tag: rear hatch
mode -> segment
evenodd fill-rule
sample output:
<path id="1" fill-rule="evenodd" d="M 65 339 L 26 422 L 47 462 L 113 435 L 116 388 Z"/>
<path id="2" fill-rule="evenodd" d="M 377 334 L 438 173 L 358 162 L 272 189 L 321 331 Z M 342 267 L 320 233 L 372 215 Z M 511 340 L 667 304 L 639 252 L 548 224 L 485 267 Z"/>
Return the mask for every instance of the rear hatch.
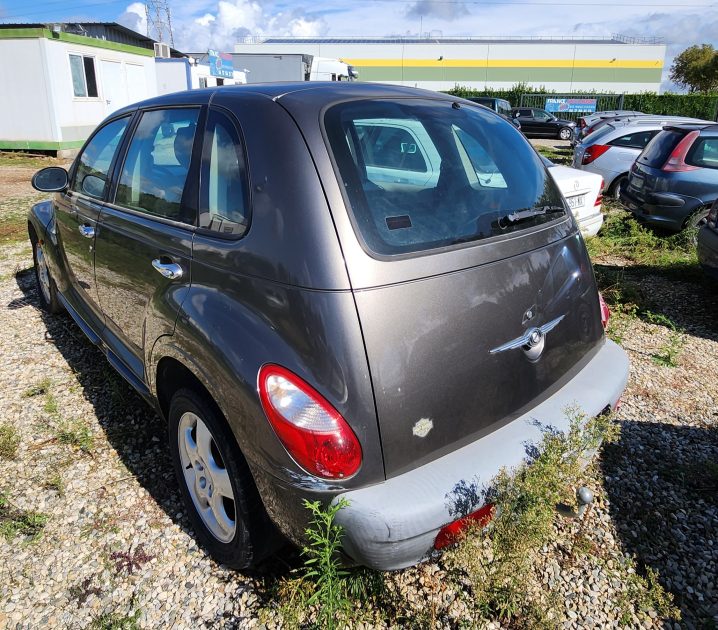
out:
<path id="1" fill-rule="evenodd" d="M 686 133 L 680 129 L 670 128 L 663 130 L 654 137 L 640 154 L 631 169 L 627 191 L 630 195 L 640 202 L 645 202 L 648 194 L 657 189 L 657 182 L 662 178 L 662 169 L 672 152 Z"/>
<path id="2" fill-rule="evenodd" d="M 601 213 L 600 201 L 596 206 L 602 182 L 601 176 L 594 173 L 583 172 L 575 168 L 571 168 L 559 165 L 550 166 L 549 171 L 565 198 L 576 219 L 580 222 Z"/>
<path id="3" fill-rule="evenodd" d="M 484 109 L 454 106 L 447 100 L 386 99 L 347 102 L 330 108 L 325 116 L 325 127 L 354 228 L 364 255 L 346 255 L 372 376 L 387 477 L 396 475 L 436 458 L 502 426 L 551 395 L 586 363 L 603 340 L 598 299 L 590 262 L 567 205 L 534 150 L 512 126 Z"/>

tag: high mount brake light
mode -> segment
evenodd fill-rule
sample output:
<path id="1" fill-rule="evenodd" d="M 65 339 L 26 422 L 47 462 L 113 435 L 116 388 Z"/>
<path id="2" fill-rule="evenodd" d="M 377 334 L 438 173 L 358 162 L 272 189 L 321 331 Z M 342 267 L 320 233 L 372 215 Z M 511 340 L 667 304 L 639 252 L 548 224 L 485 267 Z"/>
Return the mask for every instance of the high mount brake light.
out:
<path id="1" fill-rule="evenodd" d="M 665 172 L 684 172 L 698 169 L 700 167 L 686 164 L 685 159 L 689 150 L 695 140 L 701 133 L 695 129 L 682 138 L 673 150 L 661 170 Z"/>
<path id="2" fill-rule="evenodd" d="M 323 396 L 294 373 L 278 365 L 268 364 L 259 369 L 258 388 L 263 409 L 276 434 L 288 452 L 299 465 L 312 475 L 327 479 L 342 479 L 352 476 L 358 471 L 362 461 L 362 449 L 356 436 L 344 418 L 329 403 Z"/>

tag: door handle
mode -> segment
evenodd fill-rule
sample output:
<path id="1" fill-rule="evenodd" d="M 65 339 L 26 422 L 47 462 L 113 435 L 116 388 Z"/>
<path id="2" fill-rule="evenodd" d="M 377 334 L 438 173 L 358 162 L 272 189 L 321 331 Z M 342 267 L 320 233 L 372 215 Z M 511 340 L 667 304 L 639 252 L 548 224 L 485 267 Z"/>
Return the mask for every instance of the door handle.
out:
<path id="1" fill-rule="evenodd" d="M 88 225 L 84 225 L 80 224 L 78 229 L 81 235 L 86 238 L 94 238 L 95 234 L 95 228 Z"/>
<path id="2" fill-rule="evenodd" d="M 178 263 L 165 263 L 160 259 L 153 259 L 152 264 L 153 268 L 166 278 L 173 279 L 179 279 L 183 274 L 183 269 Z"/>

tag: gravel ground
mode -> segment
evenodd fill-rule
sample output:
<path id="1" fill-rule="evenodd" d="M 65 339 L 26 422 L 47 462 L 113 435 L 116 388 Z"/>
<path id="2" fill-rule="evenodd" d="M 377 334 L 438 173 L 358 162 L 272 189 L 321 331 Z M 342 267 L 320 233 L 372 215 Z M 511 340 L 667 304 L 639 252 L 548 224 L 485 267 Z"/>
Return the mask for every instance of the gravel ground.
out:
<path id="1" fill-rule="evenodd" d="M 112 370 L 66 315 L 48 317 L 39 311 L 33 275 L 25 270 L 32 262 L 27 244 L 5 245 L 0 254 L 0 419 L 14 423 L 22 438 L 16 460 L 0 460 L 0 486 L 15 509 L 35 510 L 48 515 L 47 525 L 37 540 L 20 537 L 0 541 L 0 628 L 86 627 L 106 615 L 136 616 L 139 627 L 257 627 L 259 609 L 266 601 L 266 588 L 283 560 L 276 559 L 262 572 L 250 575 L 229 571 L 213 562 L 197 545 L 183 513 L 167 453 L 165 429 L 157 417 Z M 627 626 L 691 628 L 716 627 L 718 620 L 718 402 L 716 388 L 718 292 L 707 282 L 678 281 L 642 272 L 635 280 L 657 308 L 686 331 L 677 368 L 658 366 L 652 358 L 669 341 L 669 329 L 638 319 L 629 321 L 622 337 L 632 362 L 630 381 L 618 418 L 623 428 L 620 441 L 605 450 L 586 478 L 597 498 L 583 520 L 556 519 L 556 541 L 539 552 L 542 587 L 563 603 L 564 618 L 555 625 L 568 628 Z M 420 611 L 437 605 L 443 612 L 436 624 L 450 626 L 462 619 L 462 603 L 447 588 L 440 565 L 429 563 L 387 576 L 387 581 Z M 618 579 L 617 568 L 629 554 L 635 556 L 637 567 L 657 570 L 662 584 L 672 592 L 683 616 L 680 622 L 660 620 L 653 609 L 636 606 L 622 618 L 622 602 L 631 597 L 630 585 Z M 78 434 L 84 426 L 92 439 L 81 442 L 85 449 L 58 439 L 69 426 Z M 588 555 L 572 553 L 578 534 L 591 551 Z"/>

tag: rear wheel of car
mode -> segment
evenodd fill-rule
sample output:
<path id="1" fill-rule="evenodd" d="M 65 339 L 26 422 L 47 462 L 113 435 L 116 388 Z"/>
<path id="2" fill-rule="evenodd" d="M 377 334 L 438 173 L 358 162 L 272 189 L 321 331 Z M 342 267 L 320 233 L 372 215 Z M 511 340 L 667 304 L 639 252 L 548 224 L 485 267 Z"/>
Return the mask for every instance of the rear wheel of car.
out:
<path id="1" fill-rule="evenodd" d="M 617 178 L 611 185 L 609 191 L 608 196 L 614 199 L 619 200 L 620 198 L 620 194 L 625 188 L 628 184 L 628 175 L 624 175 Z"/>
<path id="2" fill-rule="evenodd" d="M 563 127 L 559 129 L 558 135 L 559 139 L 564 140 L 570 140 L 573 134 L 572 130 L 568 127 Z"/>
<path id="3" fill-rule="evenodd" d="M 41 308 L 47 312 L 54 314 L 60 312 L 63 308 L 58 296 L 56 285 L 50 273 L 42 243 L 38 239 L 34 232 L 31 232 L 31 241 L 33 253 L 34 270 L 38 291 Z"/>
<path id="4" fill-rule="evenodd" d="M 697 228 L 701 228 L 707 221 L 707 217 L 709 210 L 709 206 L 703 206 L 697 210 L 689 216 L 684 224 L 684 229 Z"/>
<path id="5" fill-rule="evenodd" d="M 191 522 L 202 544 L 217 561 L 233 568 L 241 569 L 257 563 L 270 551 L 268 542 L 273 532 L 247 464 L 226 422 L 212 401 L 190 389 L 180 389 L 172 396 L 169 413 L 169 432 L 170 450 L 181 493 Z"/>

